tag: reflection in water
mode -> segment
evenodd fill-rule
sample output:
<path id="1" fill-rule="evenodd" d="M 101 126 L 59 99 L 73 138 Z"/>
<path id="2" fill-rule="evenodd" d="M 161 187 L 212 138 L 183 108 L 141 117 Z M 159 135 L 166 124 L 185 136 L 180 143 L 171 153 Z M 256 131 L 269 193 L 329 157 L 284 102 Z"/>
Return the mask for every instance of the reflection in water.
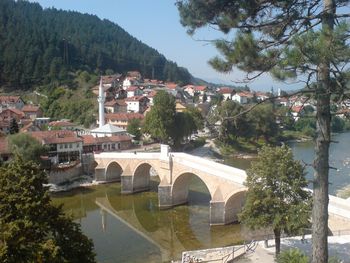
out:
<path id="1" fill-rule="evenodd" d="M 209 205 L 210 197 L 203 183 L 194 176 L 190 185 L 189 204 L 161 211 L 158 207 L 158 199 L 156 190 L 130 195 L 120 195 L 120 183 L 116 183 L 83 189 L 75 190 L 69 193 L 54 196 L 54 202 L 63 203 L 66 212 L 72 214 L 74 218 L 80 222 L 84 233 L 94 240 L 98 262 L 168 262 L 173 259 L 180 259 L 182 251 L 196 249 L 223 246 L 242 242 L 240 225 L 232 225 L 209 227 Z M 156 184 L 154 181 L 152 189 Z"/>

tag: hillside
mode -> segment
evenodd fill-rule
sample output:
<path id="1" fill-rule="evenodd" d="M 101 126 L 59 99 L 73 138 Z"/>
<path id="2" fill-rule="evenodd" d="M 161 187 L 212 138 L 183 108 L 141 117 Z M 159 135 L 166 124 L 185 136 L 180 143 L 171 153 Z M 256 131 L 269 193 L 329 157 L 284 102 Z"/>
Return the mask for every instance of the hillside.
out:
<path id="1" fill-rule="evenodd" d="M 169 61 L 157 51 L 133 37 L 116 24 L 106 20 L 101 20 L 96 16 L 67 11 L 52 9 L 43 9 L 38 3 L 32 3 L 22 0 L 15 1 L 11 0 L 0 0 L 0 86 L 12 89 L 29 89 L 36 85 L 43 85 L 54 82 L 60 84 L 65 84 L 71 79 L 74 72 L 82 70 L 92 73 L 105 73 L 106 71 L 124 73 L 130 70 L 138 70 L 146 78 L 154 78 L 162 80 L 175 81 L 186 85 L 191 79 L 191 75 L 186 69 L 179 67 L 173 62 Z"/>

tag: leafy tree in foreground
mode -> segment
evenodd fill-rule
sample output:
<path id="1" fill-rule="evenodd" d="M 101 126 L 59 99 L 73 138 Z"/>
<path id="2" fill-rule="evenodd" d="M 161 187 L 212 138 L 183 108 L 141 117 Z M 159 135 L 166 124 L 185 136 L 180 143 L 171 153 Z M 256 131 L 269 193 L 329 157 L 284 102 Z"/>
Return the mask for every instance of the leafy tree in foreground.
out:
<path id="1" fill-rule="evenodd" d="M 301 81 L 306 82 L 307 90 L 312 93 L 316 101 L 316 115 L 317 121 L 314 168 L 313 192 L 312 233 L 312 263 L 326 263 L 328 259 L 328 222 L 329 148 L 331 140 L 330 131 L 330 122 L 331 118 L 330 105 L 331 94 L 341 98 L 347 97 L 346 92 L 349 67 L 347 65 L 350 59 L 349 36 L 349 25 L 347 19 L 350 15 L 345 11 L 350 2 L 349 0 L 270 0 L 262 1 L 240 0 L 214 0 L 210 1 L 196 0 L 178 0 L 177 3 L 181 18 L 181 23 L 188 28 L 188 32 L 192 34 L 198 29 L 207 26 L 214 27 L 226 34 L 226 38 L 218 40 L 214 43 L 222 56 L 211 59 L 210 64 L 217 70 L 223 72 L 229 72 L 236 68 L 247 72 L 247 80 L 251 80 L 267 72 L 272 73 L 277 79 L 284 80 L 301 76 Z M 309 85 L 313 81 L 317 81 L 314 86 Z"/>
<path id="2" fill-rule="evenodd" d="M 252 163 L 252 167 L 247 172 L 247 176 L 246 185 L 248 189 L 246 200 L 242 213 L 240 215 L 240 220 L 250 228 L 255 229 L 271 227 L 274 233 L 276 246 L 276 254 L 280 253 L 280 238 L 282 233 L 295 234 L 303 228 L 307 228 L 310 215 L 311 205 L 310 201 L 311 197 L 309 192 L 304 189 L 307 185 L 304 169 L 299 161 L 294 161 L 291 149 L 286 146 L 278 147 L 271 147 L 265 146 L 259 151 L 257 160 Z"/>
<path id="3" fill-rule="evenodd" d="M 57 207 L 51 204 L 50 197 L 46 187 L 42 186 L 46 181 L 46 174 L 33 162 L 23 160 L 17 155 L 14 160 L 0 168 L 0 261 L 9 263 L 48 262 L 56 263 L 67 262 L 73 263 L 88 262 L 95 262 L 95 258 L 92 241 L 82 234 L 79 224 L 73 222 L 63 214 L 61 207 Z"/>

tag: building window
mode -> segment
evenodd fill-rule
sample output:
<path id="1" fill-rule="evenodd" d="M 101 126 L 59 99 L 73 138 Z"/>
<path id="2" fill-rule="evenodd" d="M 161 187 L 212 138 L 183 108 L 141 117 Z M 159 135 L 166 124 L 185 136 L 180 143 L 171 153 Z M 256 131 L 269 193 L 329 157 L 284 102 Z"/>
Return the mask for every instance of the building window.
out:
<path id="1" fill-rule="evenodd" d="M 60 144 L 60 149 L 63 149 L 63 144 Z"/>
<path id="2" fill-rule="evenodd" d="M 69 147 L 70 148 L 72 148 L 72 144 L 70 142 Z"/>
<path id="3" fill-rule="evenodd" d="M 67 143 L 66 145 L 65 143 L 65 149 L 69 148 L 68 147 Z"/>

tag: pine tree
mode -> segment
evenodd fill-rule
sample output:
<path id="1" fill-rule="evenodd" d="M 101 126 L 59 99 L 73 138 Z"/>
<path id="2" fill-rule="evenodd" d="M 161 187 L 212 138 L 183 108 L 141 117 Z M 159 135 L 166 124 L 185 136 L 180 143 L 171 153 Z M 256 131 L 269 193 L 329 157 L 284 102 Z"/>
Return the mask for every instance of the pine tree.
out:
<path id="1" fill-rule="evenodd" d="M 216 46 L 222 56 L 213 58 L 210 63 L 217 71 L 228 72 L 236 68 L 247 72 L 246 81 L 252 80 L 268 72 L 272 73 L 279 80 L 294 79 L 300 76 L 307 88 L 306 92 L 313 93 L 316 101 L 316 112 L 317 124 L 314 166 L 312 228 L 312 263 L 326 263 L 328 259 L 328 203 L 329 147 L 331 142 L 330 127 L 331 114 L 330 109 L 330 101 L 332 93 L 339 99 L 347 98 L 347 83 L 349 67 L 347 65 L 350 59 L 350 51 L 348 43 L 349 25 L 346 20 L 350 15 L 340 11 L 349 4 L 350 0 L 308 0 L 284 1 L 270 0 L 266 1 L 224 0 L 203 1 L 199 0 L 179 0 L 177 3 L 181 18 L 181 23 L 188 28 L 188 33 L 193 34 L 198 29 L 209 25 L 216 28 L 226 34 L 230 33 L 227 38 L 215 41 Z M 310 84 L 316 82 L 314 86 Z"/>

